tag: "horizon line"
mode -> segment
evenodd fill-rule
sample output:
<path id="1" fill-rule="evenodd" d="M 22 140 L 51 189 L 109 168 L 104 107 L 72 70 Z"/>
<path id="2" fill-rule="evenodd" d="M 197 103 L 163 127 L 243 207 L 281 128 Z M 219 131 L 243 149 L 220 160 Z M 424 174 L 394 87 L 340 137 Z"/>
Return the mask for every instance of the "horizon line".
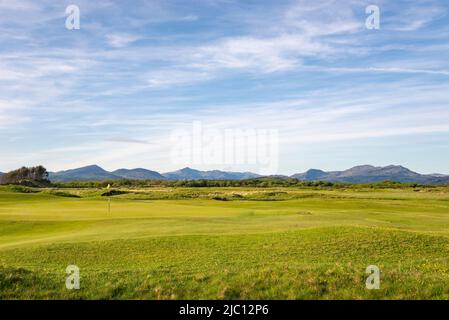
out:
<path id="1" fill-rule="evenodd" d="M 188 169 L 205 172 L 216 171 L 226 172 L 241 173 L 247 173 L 256 174 L 262 177 L 277 176 L 283 176 L 290 177 L 297 174 L 305 173 L 311 170 L 319 170 L 327 173 L 332 172 L 340 172 L 350 170 L 357 167 L 369 167 L 378 168 L 397 167 L 401 167 L 421 175 L 440 175 L 449 176 L 449 173 L 434 172 L 432 173 L 422 173 L 411 169 L 403 165 L 397 164 L 392 164 L 383 166 L 379 165 L 365 164 L 355 165 L 345 169 L 336 170 L 325 170 L 317 168 L 310 168 L 303 171 L 297 171 L 292 174 L 275 173 L 269 174 L 259 174 L 255 172 L 248 170 L 240 171 L 236 170 L 216 169 L 210 169 L 204 170 L 193 168 L 189 166 L 184 167 L 176 169 L 169 171 L 160 171 L 143 167 L 139 167 L 129 168 L 122 167 L 112 170 L 105 169 L 103 166 L 96 164 L 89 164 L 91 165 L 86 165 L 72 168 L 54 171 L 52 170 L 47 170 L 47 172 L 52 173 L 56 173 L 73 170 L 96 166 L 110 173 L 119 170 L 132 170 L 141 169 L 155 172 L 161 174 L 161 175 L 178 171 Z M 0 173 L 7 173 L 18 169 L 25 166 L 20 166 L 15 169 L 7 171 L 0 171 Z M 28 167 L 36 166 L 37 165 L 32 165 Z"/>

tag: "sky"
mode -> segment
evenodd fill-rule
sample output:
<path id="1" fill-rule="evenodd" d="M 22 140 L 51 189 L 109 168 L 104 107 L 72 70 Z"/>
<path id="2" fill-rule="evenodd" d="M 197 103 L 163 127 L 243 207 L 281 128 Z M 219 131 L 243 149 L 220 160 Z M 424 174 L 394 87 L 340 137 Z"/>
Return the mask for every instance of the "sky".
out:
<path id="1" fill-rule="evenodd" d="M 421 173 L 449 173 L 449 13 L 449 3 L 444 0 L 388 1 L 377 0 L 267 1 L 262 0 L 102 1 L 0 0 L 0 171 L 5 172 L 21 166 L 44 165 L 48 170 L 55 171 L 96 164 L 108 170 L 141 167 L 164 172 L 186 167 L 285 174 L 292 174 L 312 168 L 340 170 L 363 164 L 382 166 L 393 164 L 402 165 Z M 65 13 L 68 5 L 76 5 L 79 10 L 80 28 L 69 30 L 65 24 L 73 12 Z M 379 7 L 379 28 L 368 28 L 366 21 L 374 12 L 365 10 L 370 4 Z"/>

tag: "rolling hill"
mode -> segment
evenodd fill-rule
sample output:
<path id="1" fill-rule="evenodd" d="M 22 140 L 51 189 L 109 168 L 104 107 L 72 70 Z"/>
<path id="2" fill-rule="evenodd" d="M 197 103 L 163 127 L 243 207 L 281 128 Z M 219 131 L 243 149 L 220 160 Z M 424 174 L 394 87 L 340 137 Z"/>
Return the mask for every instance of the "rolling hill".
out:
<path id="1" fill-rule="evenodd" d="M 206 171 L 197 170 L 187 167 L 176 171 L 161 173 L 143 168 L 131 169 L 119 169 L 112 172 L 107 171 L 96 165 L 93 165 L 70 170 L 49 173 L 49 177 L 51 181 L 71 181 L 133 179 L 174 180 L 196 180 L 200 179 L 213 180 L 239 180 L 263 177 L 260 175 L 249 172 L 232 172 L 216 170 Z M 383 167 L 379 167 L 368 165 L 361 165 L 342 171 L 325 171 L 317 169 L 311 169 L 305 172 L 296 174 L 289 176 L 279 175 L 267 176 L 281 179 L 294 178 L 303 181 L 323 181 L 349 183 L 374 183 L 388 180 L 405 183 L 438 184 L 449 184 L 449 176 L 440 174 L 420 174 L 402 166 L 398 165 L 392 165 Z"/>

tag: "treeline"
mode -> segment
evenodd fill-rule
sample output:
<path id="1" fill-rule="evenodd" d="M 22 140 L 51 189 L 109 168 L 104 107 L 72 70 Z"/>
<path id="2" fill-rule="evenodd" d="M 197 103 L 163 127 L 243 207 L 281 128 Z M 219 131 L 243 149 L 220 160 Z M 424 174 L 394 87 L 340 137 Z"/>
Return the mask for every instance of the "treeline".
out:
<path id="1" fill-rule="evenodd" d="M 104 188 L 108 185 L 115 187 L 188 187 L 192 188 L 211 187 L 250 187 L 259 188 L 282 187 L 315 188 L 324 189 L 368 187 L 369 188 L 400 188 L 411 187 L 413 188 L 425 186 L 414 183 L 403 183 L 391 181 L 387 181 L 376 183 L 344 183 L 321 181 L 303 181 L 291 178 L 284 179 L 278 178 L 259 178 L 240 180 L 207 180 L 203 179 L 197 180 L 141 180 L 127 179 L 115 180 L 93 181 L 81 181 L 59 182 L 52 183 L 55 187 L 68 188 Z"/>
<path id="2" fill-rule="evenodd" d="M 204 179 L 194 180 L 147 180 L 127 179 L 113 180 L 91 181 L 82 181 L 54 182 L 53 185 L 57 187 L 83 188 L 104 188 L 108 185 L 115 187 L 190 187 L 194 188 L 199 187 L 251 187 L 271 187 L 314 186 L 326 186 L 331 187 L 336 185 L 335 183 L 318 181 L 314 182 L 308 181 L 299 181 L 296 179 L 284 179 L 262 178 L 254 178 L 256 179 L 234 180 L 208 180 Z"/>
<path id="3" fill-rule="evenodd" d="M 48 173 L 45 167 L 40 165 L 33 167 L 22 167 L 16 170 L 11 171 L 0 176 L 0 184 L 29 184 L 29 182 L 48 182 Z"/>

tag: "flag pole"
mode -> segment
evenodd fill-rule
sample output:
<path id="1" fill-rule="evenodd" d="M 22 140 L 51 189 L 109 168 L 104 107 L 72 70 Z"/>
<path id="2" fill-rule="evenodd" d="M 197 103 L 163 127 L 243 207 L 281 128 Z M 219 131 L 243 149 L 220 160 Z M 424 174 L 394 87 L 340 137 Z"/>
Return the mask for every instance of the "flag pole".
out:
<path id="1" fill-rule="evenodd" d="M 110 214 L 111 208 L 111 203 L 109 191 L 111 186 L 110 185 L 110 184 L 107 185 L 108 195 L 108 214 Z"/>

